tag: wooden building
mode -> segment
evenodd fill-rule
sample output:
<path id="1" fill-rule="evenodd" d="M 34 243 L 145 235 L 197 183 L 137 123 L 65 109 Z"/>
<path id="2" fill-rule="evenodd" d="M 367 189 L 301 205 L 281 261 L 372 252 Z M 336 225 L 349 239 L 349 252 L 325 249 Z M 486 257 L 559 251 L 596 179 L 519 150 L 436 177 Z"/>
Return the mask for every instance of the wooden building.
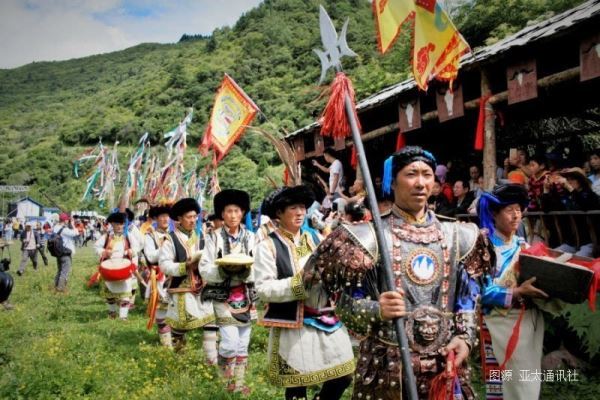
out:
<path id="1" fill-rule="evenodd" d="M 383 160 L 394 151 L 397 135 L 402 132 L 407 144 L 418 144 L 430 150 L 443 162 L 451 159 L 476 160 L 484 165 L 485 186 L 490 189 L 494 183 L 497 165 L 501 165 L 510 147 L 538 146 L 552 147 L 557 140 L 574 142 L 600 124 L 598 109 L 600 94 L 600 0 L 590 0 L 573 9 L 526 28 L 490 46 L 479 49 L 462 59 L 458 78 L 449 92 L 447 83 L 432 82 L 427 92 L 419 91 L 412 78 L 387 88 L 357 103 L 357 110 L 363 130 L 362 136 L 373 177 L 381 176 Z M 333 147 L 339 151 L 350 176 L 352 171 L 349 165 L 352 139 L 334 141 L 319 135 L 320 125 L 316 122 L 287 135 L 286 139 L 293 147 L 304 168 L 304 176 L 310 181 L 311 159 L 321 156 L 325 147 Z M 560 137 L 544 137 L 537 133 L 516 135 L 524 125 L 554 117 L 562 117 L 583 120 L 590 117 L 592 125 L 580 129 L 568 121 Z M 474 150 L 475 133 L 482 105 L 486 116 L 483 152 Z"/>

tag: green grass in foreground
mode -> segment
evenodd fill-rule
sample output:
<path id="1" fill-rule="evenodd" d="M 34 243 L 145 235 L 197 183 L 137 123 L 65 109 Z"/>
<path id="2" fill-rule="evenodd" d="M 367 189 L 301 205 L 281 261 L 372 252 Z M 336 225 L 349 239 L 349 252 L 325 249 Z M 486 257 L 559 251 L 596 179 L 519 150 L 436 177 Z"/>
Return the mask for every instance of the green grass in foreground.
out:
<path id="1" fill-rule="evenodd" d="M 67 295 L 54 294 L 51 289 L 56 267 L 54 258 L 50 258 L 50 265 L 34 272 L 30 265 L 23 277 L 16 276 L 19 259 L 18 245 L 14 244 L 11 250 L 13 259 L 11 272 L 15 278 L 15 287 L 10 301 L 16 306 L 12 312 L 0 311 L 0 399 L 75 399 L 79 398 L 100 399 L 209 399 L 213 400 L 239 398 L 226 393 L 215 368 L 204 366 L 201 348 L 201 336 L 197 333 L 190 336 L 185 353 L 177 354 L 159 347 L 156 332 L 146 330 L 145 308 L 139 299 L 127 322 L 107 319 L 105 305 L 95 289 L 86 289 L 85 282 L 96 266 L 96 259 L 90 247 L 79 250 L 74 259 L 74 267 Z M 268 332 L 263 328 L 254 325 L 250 353 L 250 369 L 247 381 L 253 390 L 250 399 L 283 398 L 283 390 L 269 385 L 266 379 L 266 353 Z M 558 383 L 545 386 L 543 398 L 588 400 L 600 387 L 598 377 L 592 381 L 582 376 L 579 383 Z M 348 399 L 352 391 L 348 390 L 344 398 Z"/>

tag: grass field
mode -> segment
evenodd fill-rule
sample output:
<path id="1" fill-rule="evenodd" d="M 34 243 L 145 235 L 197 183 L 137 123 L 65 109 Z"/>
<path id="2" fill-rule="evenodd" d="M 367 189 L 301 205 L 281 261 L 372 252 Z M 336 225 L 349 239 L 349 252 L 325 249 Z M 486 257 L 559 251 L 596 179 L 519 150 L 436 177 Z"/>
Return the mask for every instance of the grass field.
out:
<path id="1" fill-rule="evenodd" d="M 90 247 L 82 249 L 75 255 L 73 272 L 69 284 L 69 293 L 65 295 L 54 294 L 51 289 L 56 267 L 54 258 L 50 258 L 50 265 L 34 272 L 29 264 L 24 277 L 15 276 L 20 256 L 16 243 L 11 249 L 12 259 L 11 271 L 16 281 L 11 301 L 16 307 L 11 311 L 0 311 L 0 399 L 75 399 L 79 398 L 98 399 L 207 399 L 214 400 L 240 398 L 226 393 L 215 368 L 204 366 L 199 333 L 192 334 L 185 352 L 177 354 L 158 346 L 157 333 L 145 329 L 146 318 L 141 300 L 137 299 L 137 308 L 131 312 L 128 322 L 108 319 L 104 304 L 95 289 L 86 289 L 85 281 L 94 270 L 97 261 Z M 248 382 L 253 390 L 251 399 L 283 398 L 283 391 L 269 385 L 266 379 L 266 351 L 268 334 L 265 329 L 253 326 Z M 544 388 L 544 398 L 582 400 L 596 398 L 600 384 L 599 377 L 588 378 L 580 375 L 579 382 L 547 384 Z"/>

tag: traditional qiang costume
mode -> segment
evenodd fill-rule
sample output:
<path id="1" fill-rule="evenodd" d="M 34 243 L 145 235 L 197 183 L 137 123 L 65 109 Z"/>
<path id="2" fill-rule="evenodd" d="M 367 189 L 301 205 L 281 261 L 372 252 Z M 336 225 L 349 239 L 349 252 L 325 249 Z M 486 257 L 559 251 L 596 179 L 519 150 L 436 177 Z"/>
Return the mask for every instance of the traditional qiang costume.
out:
<path id="1" fill-rule="evenodd" d="M 202 300 L 212 301 L 221 338 L 218 351 L 218 363 L 228 383 L 228 390 L 248 393 L 248 389 L 244 384 L 244 377 L 247 366 L 248 352 L 251 330 L 251 321 L 257 315 L 253 304 L 254 290 L 251 271 L 255 241 L 254 233 L 241 224 L 235 237 L 229 233 L 228 227 L 225 225 L 206 236 L 204 252 L 199 265 L 200 274 L 206 284 L 202 293 Z M 246 216 L 250 218 L 250 197 L 245 191 L 232 189 L 219 191 L 214 198 L 214 208 L 216 216 L 221 216 L 226 206 L 237 205 Z"/>
<path id="2" fill-rule="evenodd" d="M 383 232 L 391 258 L 396 290 L 403 289 L 405 305 L 408 312 L 405 323 L 419 399 L 429 399 L 431 383 L 438 376 L 443 379 L 447 359 L 438 352 L 457 336 L 465 340 L 471 349 L 477 342 L 477 326 L 476 309 L 480 288 L 478 280 L 490 259 L 486 244 L 476 225 L 440 220 L 432 211 L 427 211 L 422 220 L 417 220 L 394 204 L 391 210 L 382 215 Z M 380 251 L 372 223 L 359 222 L 341 225 L 326 238 L 316 251 L 314 279 L 320 279 L 329 296 L 336 305 L 336 312 L 347 327 L 355 333 L 366 337 L 360 344 L 353 395 L 353 399 L 400 399 L 403 393 L 402 383 L 403 365 L 392 322 L 382 320 L 378 299 L 381 293 L 387 291 L 380 258 Z M 417 147 L 407 147 L 388 158 L 385 164 L 383 187 L 386 193 L 390 193 L 392 178 L 405 166 L 416 161 L 423 161 L 435 171 L 435 160 L 432 154 Z M 450 391 L 448 398 L 472 399 L 474 394 L 469 381 L 469 368 L 464 366 L 441 389 Z"/>
<path id="3" fill-rule="evenodd" d="M 258 321 L 261 325 L 271 327 L 268 348 L 268 377 L 272 384 L 286 388 L 286 399 L 305 399 L 307 386 L 324 384 L 319 394 L 321 399 L 339 399 L 351 381 L 351 375 L 355 368 L 354 356 L 347 330 L 336 318 L 331 303 L 319 283 L 305 288 L 303 278 L 305 265 L 318 243 L 318 236 L 302 230 L 295 236 L 279 227 L 270 233 L 268 237 L 257 245 L 254 268 L 256 287 L 259 298 L 266 304 L 265 315 Z M 289 188 L 280 188 L 264 205 L 265 212 L 272 220 L 278 211 L 295 204 L 311 205 L 314 199 L 312 192 L 305 185 Z"/>
<path id="4" fill-rule="evenodd" d="M 111 253 L 108 259 L 115 260 L 129 259 L 131 263 L 131 267 L 129 276 L 121 280 L 111 280 L 101 279 L 100 286 L 100 293 L 106 300 L 107 305 L 110 318 L 115 318 L 118 310 L 119 318 L 126 321 L 131 302 L 132 290 L 132 283 L 134 278 L 134 272 L 137 267 L 138 259 L 135 250 L 140 247 L 133 237 L 123 234 L 109 233 L 103 235 L 95 244 L 95 249 L 98 256 L 102 257 L 105 250 L 109 250 Z M 124 224 L 126 220 L 126 213 L 114 212 L 107 217 L 107 223 L 115 223 Z M 100 263 L 106 260 L 101 258 Z"/>
<path id="5" fill-rule="evenodd" d="M 523 212 L 528 203 L 527 193 L 521 185 L 510 184 L 498 186 L 492 193 L 483 192 L 478 204 L 478 211 L 481 227 L 487 229 L 489 238 L 494 248 L 496 262 L 494 266 L 484 277 L 481 301 L 482 305 L 483 321 L 481 329 L 483 370 L 486 381 L 486 391 L 487 399 L 538 399 L 540 394 L 541 380 L 522 379 L 518 374 L 523 370 L 534 372 L 541 371 L 541 361 L 543 350 L 544 320 L 542 314 L 529 298 L 518 301 L 512 297 L 513 290 L 517 285 L 518 273 L 516 269 L 521 249 L 529 247 L 524 239 L 514 234 L 506 243 L 498 234 L 494 226 L 493 213 L 511 204 L 518 204 Z M 512 377 L 508 378 L 505 371 L 510 371 Z"/>
<path id="6" fill-rule="evenodd" d="M 145 236 L 144 250 L 143 253 L 149 273 L 148 284 L 146 288 L 145 298 L 149 301 L 148 309 L 150 318 L 148 325 L 148 330 L 156 322 L 158 329 L 159 337 L 161 344 L 167 347 L 172 347 L 171 328 L 166 322 L 166 318 L 169 301 L 169 296 L 167 292 L 168 283 L 165 274 L 159 269 L 159 254 L 162 244 L 171 239 L 168 230 L 164 231 L 157 229 L 147 229 Z M 149 214 L 150 218 L 155 219 L 160 215 L 169 213 L 169 207 L 165 206 L 150 207 Z"/>
<path id="7" fill-rule="evenodd" d="M 144 247 L 145 239 L 139 228 L 135 224 L 135 216 L 132 210 L 126 207 L 125 213 L 127 217 L 127 221 L 125 227 L 127 230 L 127 236 L 132 239 L 132 243 L 135 243 L 136 245 L 132 250 L 139 260 L 143 263 L 145 259 L 141 258 Z M 132 289 L 132 293 L 130 305 L 130 308 L 133 308 L 135 302 L 136 294 L 139 289 L 139 282 L 135 274 L 131 279 Z M 139 263 L 136 267 L 140 268 Z"/>
<path id="8" fill-rule="evenodd" d="M 186 262 L 191 261 L 196 263 L 200 260 L 201 252 L 201 239 L 195 231 L 186 231 L 178 224 L 174 232 L 170 232 L 170 240 L 164 242 L 159 251 L 159 265 L 160 269 L 170 281 L 167 290 L 169 297 L 169 303 L 165 320 L 170 327 L 174 346 L 179 349 L 185 344 L 185 333 L 193 329 L 204 327 L 214 321 L 214 313 L 211 301 L 202 302 L 200 298 L 200 290 L 202 286 L 202 281 L 197 268 L 187 268 Z M 193 198 L 184 198 L 175 203 L 170 210 L 170 217 L 175 221 L 187 212 L 194 211 L 199 214 L 200 210 L 198 203 Z"/>

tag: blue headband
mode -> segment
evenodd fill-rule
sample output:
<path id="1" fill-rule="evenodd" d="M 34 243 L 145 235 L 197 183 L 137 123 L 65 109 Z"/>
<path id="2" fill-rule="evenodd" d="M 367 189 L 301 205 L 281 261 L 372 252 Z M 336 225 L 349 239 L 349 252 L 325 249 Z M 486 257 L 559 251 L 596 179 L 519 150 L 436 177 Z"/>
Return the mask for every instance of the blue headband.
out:
<path id="1" fill-rule="evenodd" d="M 384 164 L 384 168 L 382 184 L 382 190 L 384 195 L 388 195 L 391 194 L 391 186 L 393 178 L 392 174 L 394 155 L 392 155 L 385 160 Z"/>
<path id="2" fill-rule="evenodd" d="M 394 171 L 395 161 L 399 159 L 399 160 L 403 161 L 402 167 L 416 161 L 420 161 L 424 162 L 431 167 L 435 172 L 436 160 L 431 152 L 417 148 L 412 148 L 408 147 L 397 153 L 393 154 L 384 161 L 384 167 L 382 183 L 382 190 L 384 195 L 387 195 L 391 194 L 391 188 L 394 177 Z M 412 154 L 409 152 L 415 152 Z"/>

